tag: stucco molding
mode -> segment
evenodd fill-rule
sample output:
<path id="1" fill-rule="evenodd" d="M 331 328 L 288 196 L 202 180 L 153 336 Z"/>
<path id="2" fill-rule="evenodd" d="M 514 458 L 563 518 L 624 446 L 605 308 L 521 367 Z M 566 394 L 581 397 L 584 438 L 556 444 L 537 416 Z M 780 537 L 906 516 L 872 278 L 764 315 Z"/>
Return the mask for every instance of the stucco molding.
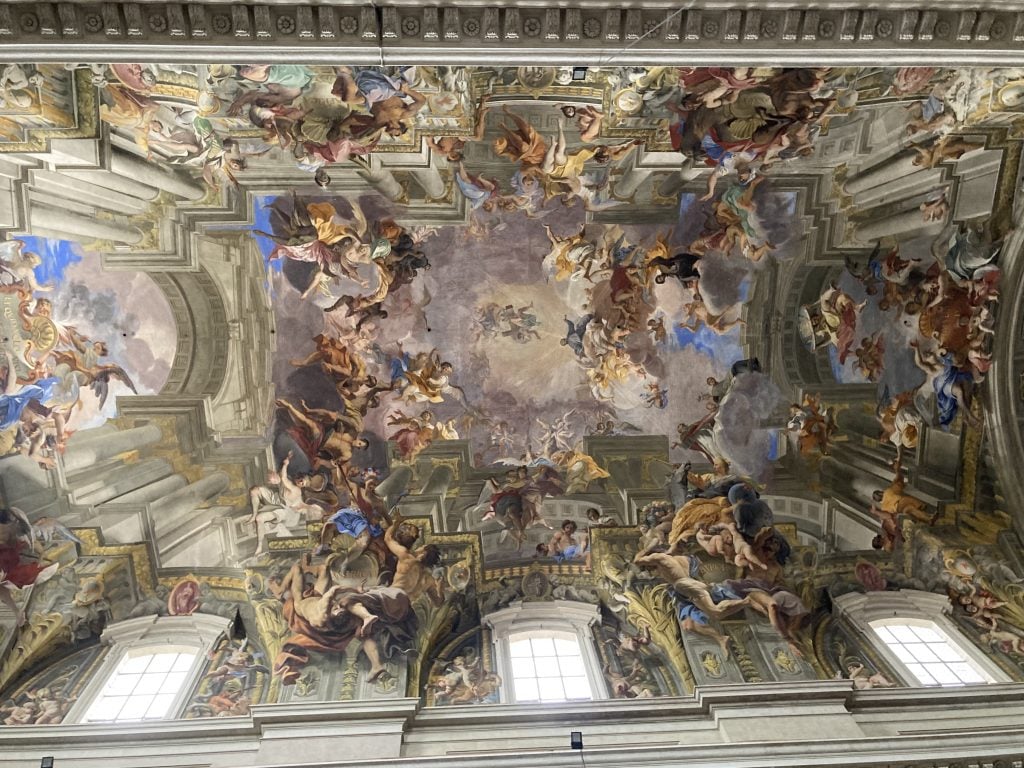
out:
<path id="1" fill-rule="evenodd" d="M 496 672 L 505 683 L 500 690 L 502 704 L 511 701 L 512 666 L 510 644 L 510 637 L 515 634 L 538 633 L 564 634 L 577 637 L 593 698 L 598 700 L 607 698 L 600 662 L 594 646 L 594 639 L 591 628 L 601 618 L 598 606 L 587 603 L 559 600 L 547 602 L 516 602 L 507 608 L 486 615 L 483 620 L 490 629 L 494 644 Z"/>
<path id="2" fill-rule="evenodd" d="M 735 766 L 864 766 L 990 766 L 998 759 L 1008 766 L 1020 766 L 1021 727 L 972 728 L 978 717 L 1013 717 L 1019 710 L 1021 684 L 943 690 L 852 691 L 850 681 L 819 681 L 783 686 L 746 684 L 698 689 L 699 702 L 689 697 L 659 700 L 657 714 L 664 729 L 649 743 L 642 743 L 642 724 L 650 721 L 650 702 L 614 700 L 547 706 L 471 706 L 421 710 L 418 700 L 255 706 L 251 717 L 109 725 L 30 726 L 0 729 L 0 767 L 28 765 L 32 756 L 55 753 L 57 761 L 85 766 L 150 764 L 154 757 L 172 754 L 182 764 L 289 766 L 396 768 L 404 766 L 543 768 L 579 766 L 579 755 L 568 750 L 568 731 L 583 724 L 588 764 L 620 768 L 642 765 L 716 764 Z M 723 709 L 743 718 L 774 711 L 782 719 L 825 706 L 862 715 L 884 716 L 898 700 L 904 732 L 898 736 L 873 732 L 864 720 L 865 735 L 855 739 L 810 731 L 804 738 L 760 738 L 754 735 L 734 743 L 698 742 L 701 722 L 717 724 L 704 737 L 716 739 Z M 382 744 L 404 730 L 407 745 L 433 731 L 445 753 L 361 759 L 352 753 L 352 738 L 365 737 Z M 303 754 L 301 743 L 319 737 L 336 755 L 332 758 L 280 759 L 281 753 Z M 524 747 L 515 754 L 499 754 L 477 739 L 502 740 L 512 731 Z M 632 726 L 638 729 L 629 745 L 608 746 L 604 739 Z M 938 733 L 928 729 L 928 724 L 953 717 L 963 720 L 963 728 Z M 523 715 L 543 729 L 540 735 L 523 732 Z M 778 693 L 766 711 L 764 695 L 769 689 Z M 471 752 L 458 752 L 472 742 L 478 746 Z"/>
<path id="3" fill-rule="evenodd" d="M 187 648 L 194 649 L 196 653 L 187 676 L 188 683 L 180 688 L 169 711 L 173 713 L 179 712 L 205 662 L 206 655 L 228 631 L 232 622 L 228 618 L 204 614 L 185 616 L 146 616 L 125 620 L 108 626 L 100 637 L 101 643 L 111 648 L 68 713 L 65 721 L 72 723 L 79 721 L 86 714 L 94 699 L 100 694 L 108 680 L 126 656 Z"/>
<path id="4" fill-rule="evenodd" d="M 882 642 L 872 630 L 872 624 L 901 620 L 912 622 L 916 620 L 934 623 L 947 637 L 947 641 L 984 672 L 996 683 L 1007 682 L 1007 674 L 976 645 L 963 637 L 962 633 L 950 617 L 952 606 L 946 595 L 916 590 L 903 589 L 895 591 L 874 591 L 866 593 L 850 593 L 834 598 L 833 603 L 838 614 L 869 642 L 891 667 L 909 678 L 905 666 L 890 648 Z"/>
<path id="5" fill-rule="evenodd" d="M 997 469 L 1000 480 L 1000 490 L 1007 500 L 1004 507 L 1010 514 L 1017 535 L 1024 540 L 1024 484 L 1019 482 L 1019 463 L 1016 458 L 1024 454 L 1024 355 L 1024 231 L 1018 225 L 1002 252 L 1001 267 L 1004 271 L 1003 284 L 1009 287 L 1001 298 L 1000 311 L 997 317 L 997 333 L 993 335 L 992 368 L 986 383 L 986 393 L 993 407 L 986 409 L 986 432 L 992 445 L 991 454 L 997 458 Z"/>
<path id="6" fill-rule="evenodd" d="M 774 64 L 813 60 L 841 64 L 932 60 L 969 64 L 1021 62 L 1020 45 L 1024 40 L 1024 2 L 954 3 L 890 3 L 884 8 L 827 2 L 700 2 L 683 9 L 669 2 L 576 2 L 571 7 L 520 0 L 499 5 L 479 1 L 439 7 L 397 0 L 378 6 L 340 1 L 312 4 L 281 1 L 239 4 L 208 0 L 201 2 L 23 2 L 0 5 L 0 43 L 9 57 L 28 61 L 89 59 L 102 54 L 105 61 L 190 61 L 197 56 L 212 62 L 257 58 L 265 62 L 302 59 L 312 62 L 490 64 L 498 52 L 506 63 L 568 63 L 586 65 L 669 62 L 684 56 L 691 65 L 771 59 Z"/>

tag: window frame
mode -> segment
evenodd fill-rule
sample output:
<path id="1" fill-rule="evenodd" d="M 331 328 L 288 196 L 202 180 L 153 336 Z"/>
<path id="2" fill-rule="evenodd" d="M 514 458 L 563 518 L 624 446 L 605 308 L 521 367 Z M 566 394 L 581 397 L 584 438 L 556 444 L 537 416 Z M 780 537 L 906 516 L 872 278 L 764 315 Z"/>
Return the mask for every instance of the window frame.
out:
<path id="1" fill-rule="evenodd" d="M 575 705 L 609 698 L 593 639 L 592 628 L 600 619 L 599 606 L 571 601 L 553 601 L 532 603 L 517 602 L 502 610 L 489 614 L 482 619 L 491 631 L 496 669 L 501 681 L 499 701 L 504 704 L 520 703 L 525 706 L 554 706 Z M 578 699 L 569 701 L 553 702 L 532 701 L 515 702 L 510 646 L 512 638 L 523 640 L 523 636 L 574 637 L 578 644 L 592 696 L 589 700 Z"/>
<path id="2" fill-rule="evenodd" d="M 578 637 L 574 632 L 549 629 L 542 630 L 531 629 L 527 630 L 513 630 L 508 639 L 511 654 L 511 646 L 517 642 L 531 642 L 529 659 L 536 665 L 538 658 L 550 658 L 537 655 L 532 646 L 532 639 L 546 639 L 567 641 L 575 643 L 576 653 L 574 657 L 579 659 L 583 666 L 584 672 L 583 676 L 587 683 L 589 696 L 585 698 L 550 700 L 546 701 L 540 696 L 536 699 L 520 701 L 516 686 L 515 657 L 510 657 L 510 684 L 517 703 L 532 704 L 575 703 L 595 700 L 594 691 L 592 682 L 586 670 L 586 663 L 585 654 Z M 555 647 L 554 659 L 559 660 L 563 657 L 557 650 L 557 643 Z M 559 671 L 558 676 L 560 680 L 565 681 L 566 677 Z M 539 681 L 541 676 L 534 674 L 533 678 Z M 569 679 L 579 676 L 573 675 Z"/>
<path id="3" fill-rule="evenodd" d="M 877 638 L 886 648 L 891 650 L 890 644 L 877 634 L 877 629 L 896 627 L 914 627 L 932 630 L 955 652 L 959 654 L 961 658 L 959 663 L 964 663 L 975 671 L 983 680 L 975 682 L 940 683 L 933 685 L 918 681 L 917 687 L 932 688 L 940 688 L 963 687 L 969 685 L 991 684 L 996 682 L 986 670 L 975 662 L 966 648 L 952 636 L 932 620 L 915 618 L 896 617 L 871 621 L 869 625 Z M 918 678 L 901 658 L 900 662 L 903 669 L 912 678 Z M 943 664 L 958 663 L 942 661 Z M 955 675 L 955 671 L 949 670 Z M 927 666 L 924 671 L 928 672 Z"/>
<path id="4" fill-rule="evenodd" d="M 111 647 L 62 722 L 105 728 L 135 727 L 178 719 L 182 712 L 208 660 L 207 654 L 226 636 L 232 623 L 228 618 L 203 614 L 187 616 L 147 616 L 120 622 L 107 627 L 101 636 L 101 643 Z M 84 716 L 100 695 L 125 658 L 142 656 L 163 652 L 194 652 L 195 656 L 182 685 L 164 717 L 159 719 L 114 721 L 84 721 Z"/>
<path id="5" fill-rule="evenodd" d="M 833 603 L 839 616 L 846 619 L 862 638 L 898 674 L 904 686 L 916 689 L 942 689 L 1011 682 L 1006 674 L 983 650 L 969 639 L 949 616 L 952 606 L 947 596 L 935 593 L 904 589 L 896 591 L 874 591 L 866 593 L 851 593 L 834 598 Z M 883 626 L 887 624 L 907 624 L 919 626 L 933 625 L 941 636 L 987 679 L 986 683 L 937 686 L 921 684 L 889 646 L 875 631 L 874 625 Z"/>

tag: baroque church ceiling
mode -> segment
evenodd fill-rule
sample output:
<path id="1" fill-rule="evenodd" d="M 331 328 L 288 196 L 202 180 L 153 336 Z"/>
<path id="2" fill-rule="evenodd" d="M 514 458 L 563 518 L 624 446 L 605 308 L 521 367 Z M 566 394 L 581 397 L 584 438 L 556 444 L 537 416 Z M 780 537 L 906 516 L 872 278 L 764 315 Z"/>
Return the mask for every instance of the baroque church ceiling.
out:
<path id="1" fill-rule="evenodd" d="M 1017 337 L 1020 160 L 1024 71 L 1007 69 L 567 67 L 73 64 L 5 64 L 0 75 L 0 294 L 3 340 L 0 674 L 7 724 L 60 722 L 100 654 L 104 627 L 130 617 L 211 613 L 233 619 L 237 635 L 217 652 L 251 668 L 244 693 L 211 672 L 197 686 L 186 717 L 247 713 L 250 703 L 423 696 L 428 706 L 498 701 L 487 615 L 517 602 L 564 600 L 596 606 L 596 642 L 610 697 L 676 696 L 713 683 L 855 676 L 859 687 L 902 684 L 897 674 L 830 618 L 831 599 L 850 592 L 911 588 L 950 595 L 954 618 L 1012 680 L 1021 678 L 1024 623 L 1012 456 L 1020 449 Z M 60 696 L 62 706 L 25 705 Z"/>

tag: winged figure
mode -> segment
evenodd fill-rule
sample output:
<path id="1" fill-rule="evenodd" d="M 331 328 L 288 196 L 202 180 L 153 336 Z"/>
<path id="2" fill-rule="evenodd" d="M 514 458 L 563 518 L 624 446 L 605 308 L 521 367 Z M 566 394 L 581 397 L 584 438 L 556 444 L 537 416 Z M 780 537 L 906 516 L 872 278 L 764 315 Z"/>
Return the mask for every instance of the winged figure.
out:
<path id="1" fill-rule="evenodd" d="M 99 399 L 101 409 L 104 405 L 109 393 L 111 381 L 116 379 L 130 389 L 132 393 L 137 394 L 137 388 L 125 370 L 118 365 L 111 363 L 103 363 L 99 359 L 108 356 L 108 348 L 104 342 L 92 342 L 90 346 L 79 339 L 71 350 L 58 350 L 53 353 L 57 364 L 66 364 L 76 376 L 80 384 L 89 386 Z"/>

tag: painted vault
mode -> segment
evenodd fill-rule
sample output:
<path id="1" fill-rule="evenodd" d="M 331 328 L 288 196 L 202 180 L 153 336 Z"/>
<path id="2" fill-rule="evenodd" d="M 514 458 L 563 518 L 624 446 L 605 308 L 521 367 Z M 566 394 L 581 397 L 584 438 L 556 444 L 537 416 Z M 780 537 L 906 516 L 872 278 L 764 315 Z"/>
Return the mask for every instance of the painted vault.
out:
<path id="1" fill-rule="evenodd" d="M 949 594 L 955 621 L 1014 680 L 1024 670 L 1024 609 L 1015 464 L 1019 402 L 1020 189 L 1024 70 L 931 68 L 363 67 L 280 65 L 4 64 L 0 85 L 0 285 L 4 391 L 0 399 L 0 683 L 6 725 L 61 723 L 104 654 L 103 629 L 128 617 L 209 613 L 232 619 L 233 635 L 218 646 L 182 717 L 246 715 L 252 703 L 422 696 L 428 707 L 502 701 L 487 615 L 517 602 L 568 600 L 596 606 L 594 639 L 609 698 L 685 695 L 701 684 L 851 677 L 858 689 L 905 683 L 831 611 L 831 599 L 850 592 L 909 588 Z"/>

